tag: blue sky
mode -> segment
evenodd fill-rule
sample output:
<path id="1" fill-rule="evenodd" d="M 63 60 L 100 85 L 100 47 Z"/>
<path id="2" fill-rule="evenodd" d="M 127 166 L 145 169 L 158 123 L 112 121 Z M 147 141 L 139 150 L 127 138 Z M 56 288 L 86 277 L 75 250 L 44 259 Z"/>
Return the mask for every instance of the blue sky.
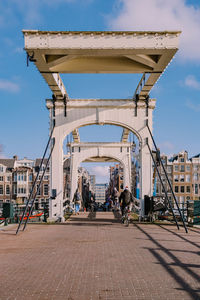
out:
<path id="1" fill-rule="evenodd" d="M 56 30 L 170 30 L 182 30 L 180 49 L 175 57 L 152 91 L 150 96 L 157 99 L 157 104 L 154 115 L 154 136 L 163 153 L 170 154 L 186 149 L 190 156 L 200 153 L 200 140 L 199 136 L 200 120 L 199 116 L 200 112 L 200 1 L 194 0 L 187 1 L 179 0 L 145 0 L 141 1 L 133 0 L 39 0 L 0 0 L 0 110 L 1 114 L 0 123 L 0 131 L 1 157 L 12 157 L 15 153 L 21 158 L 25 156 L 32 158 L 41 157 L 48 137 L 48 112 L 45 106 L 45 99 L 51 97 L 51 92 L 34 65 L 26 66 L 26 56 L 23 50 L 24 44 L 22 29 Z M 63 79 L 70 97 L 81 97 L 124 98 L 133 96 L 140 75 L 98 75 L 64 75 Z M 121 132 L 120 128 L 112 127 L 108 131 L 106 127 L 98 129 L 100 134 L 99 141 L 107 140 L 119 141 Z M 79 131 L 83 141 L 94 141 L 97 135 L 93 128 L 84 127 Z"/>

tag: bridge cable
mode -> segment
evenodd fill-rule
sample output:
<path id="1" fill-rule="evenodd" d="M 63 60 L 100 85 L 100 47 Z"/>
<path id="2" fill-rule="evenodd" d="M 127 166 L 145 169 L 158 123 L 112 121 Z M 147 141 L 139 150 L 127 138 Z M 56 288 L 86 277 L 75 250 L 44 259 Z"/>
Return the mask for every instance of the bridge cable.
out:
<path id="1" fill-rule="evenodd" d="M 29 204 L 32 198 L 32 194 L 33 195 L 37 180 L 38 180 L 39 174 L 43 164 L 45 156 L 46 156 L 46 153 L 48 149 L 50 142 L 52 138 L 53 133 L 55 126 L 55 119 L 53 119 L 53 124 L 51 132 L 49 137 L 48 142 L 45 149 L 40 165 L 38 170 L 37 173 L 36 177 L 32 186 L 31 193 L 30 191 L 29 197 L 27 201 L 26 206 L 23 213 L 17 229 L 16 234 L 17 235 L 21 226 L 23 222 L 23 220 L 27 212 Z"/>
<path id="2" fill-rule="evenodd" d="M 47 168 L 52 154 L 54 148 L 55 142 L 55 138 L 53 138 L 52 141 L 53 141 L 53 145 L 51 147 L 50 153 L 46 163 L 46 165 L 44 169 L 39 183 L 35 194 L 32 200 L 28 215 L 24 225 L 23 230 L 24 231 L 26 227 L 30 217 L 32 213 L 34 203 L 36 199 L 37 194 L 38 195 L 42 181 Z"/>
<path id="3" fill-rule="evenodd" d="M 157 173 L 161 183 L 162 187 L 164 191 L 165 195 L 166 198 L 168 203 L 173 215 L 174 219 L 176 223 L 176 225 L 179 231 L 179 226 L 175 215 L 173 211 L 173 209 L 170 201 L 169 200 L 166 189 L 164 185 L 163 181 L 157 166 L 155 159 L 153 155 L 152 150 L 151 150 L 149 145 L 147 141 L 147 145 L 153 161 L 155 169 L 156 169 Z"/>
<path id="4" fill-rule="evenodd" d="M 183 224 L 184 228 L 187 234 L 188 232 L 188 231 L 183 217 L 180 209 L 175 195 L 170 181 L 169 179 L 166 171 L 162 161 L 159 155 L 158 158 L 158 159 L 161 165 L 163 170 L 169 186 L 173 197 L 177 207 L 179 214 L 181 218 L 181 220 Z M 157 147 L 151 131 L 148 124 L 148 120 L 146 120 L 146 125 L 150 134 L 152 140 L 157 153 L 159 152 L 158 148 Z M 152 155 L 151 150 L 149 146 L 147 142 L 147 146 L 148 145 L 150 153 L 151 153 Z M 172 211 L 173 213 L 173 210 Z"/>

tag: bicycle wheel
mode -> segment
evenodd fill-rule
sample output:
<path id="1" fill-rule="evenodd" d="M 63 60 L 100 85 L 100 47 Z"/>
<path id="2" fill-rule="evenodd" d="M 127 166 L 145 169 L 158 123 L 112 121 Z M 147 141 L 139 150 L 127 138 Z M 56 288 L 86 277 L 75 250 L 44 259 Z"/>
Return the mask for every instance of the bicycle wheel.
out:
<path id="1" fill-rule="evenodd" d="M 124 224 L 127 228 L 129 225 L 129 219 L 127 215 L 124 220 Z"/>

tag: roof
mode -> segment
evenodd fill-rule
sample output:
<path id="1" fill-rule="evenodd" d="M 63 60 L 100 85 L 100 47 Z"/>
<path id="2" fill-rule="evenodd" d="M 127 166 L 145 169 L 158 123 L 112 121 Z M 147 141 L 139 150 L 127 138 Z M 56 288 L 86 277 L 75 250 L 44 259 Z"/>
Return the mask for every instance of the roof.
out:
<path id="1" fill-rule="evenodd" d="M 37 158 L 35 162 L 35 167 L 39 167 L 41 163 L 42 159 L 41 158 Z M 45 158 L 43 162 L 44 165 L 48 164 L 47 163 L 47 159 Z"/>
<path id="2" fill-rule="evenodd" d="M 190 160 L 193 158 L 200 158 L 200 153 L 196 155 L 191 157 Z"/>
<path id="3" fill-rule="evenodd" d="M 0 159 L 0 164 L 1 164 L 7 167 L 8 168 L 14 168 L 14 165 L 15 159 Z"/>

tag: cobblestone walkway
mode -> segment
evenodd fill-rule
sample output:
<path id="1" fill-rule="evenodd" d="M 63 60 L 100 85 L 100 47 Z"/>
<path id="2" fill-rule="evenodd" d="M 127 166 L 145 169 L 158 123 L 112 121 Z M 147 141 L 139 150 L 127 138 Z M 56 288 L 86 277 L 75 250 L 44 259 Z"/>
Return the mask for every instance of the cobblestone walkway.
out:
<path id="1" fill-rule="evenodd" d="M 146 300 L 200 299 L 200 230 L 193 228 L 186 234 L 183 228 L 179 231 L 173 226 L 161 226 L 140 224 L 136 225 L 132 224 L 127 228 L 118 222 L 110 212 L 106 213 L 100 212 L 96 214 L 81 213 L 62 225 L 28 225 L 27 230 L 16 237 L 15 233 L 16 227 L 11 227 L 0 231 L 0 299 L 19 300 L 39 299 L 66 300 L 94 300 L 99 299 L 114 300 L 148 299 Z"/>

